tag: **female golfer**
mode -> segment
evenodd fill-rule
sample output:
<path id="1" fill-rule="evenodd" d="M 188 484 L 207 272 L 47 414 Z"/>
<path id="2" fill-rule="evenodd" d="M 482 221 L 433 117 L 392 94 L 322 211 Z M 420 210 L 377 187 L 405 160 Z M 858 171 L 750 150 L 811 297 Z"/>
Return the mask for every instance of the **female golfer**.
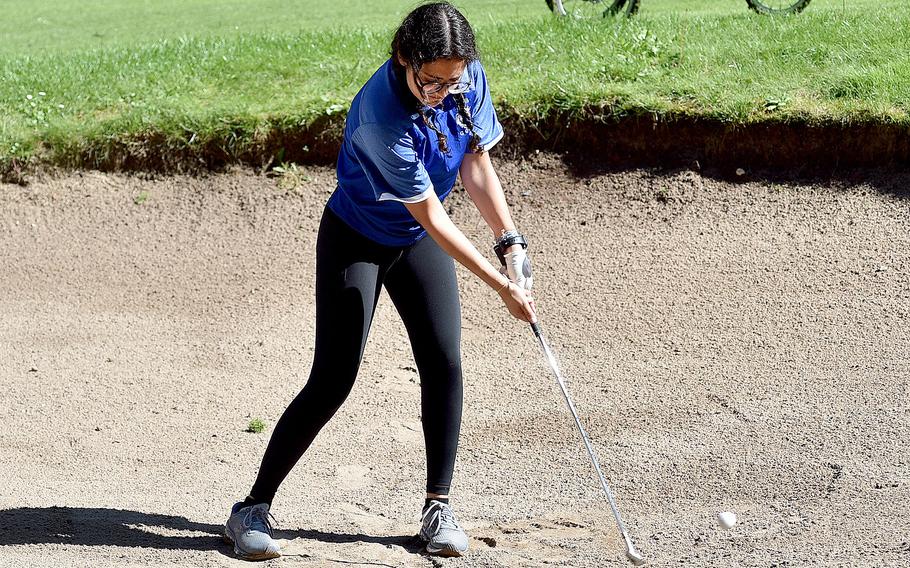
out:
<path id="1" fill-rule="evenodd" d="M 522 236 L 517 232 L 487 150 L 503 137 L 469 23 L 452 5 L 442 2 L 423 5 L 408 14 L 394 35 L 390 59 L 376 71 L 352 101 L 337 165 L 338 182 L 321 219 L 316 248 L 316 332 L 314 360 L 307 384 L 287 408 L 276 425 L 249 496 L 233 506 L 224 531 L 240 558 L 255 560 L 280 556 L 280 545 L 272 536 L 268 510 L 280 484 L 349 394 L 355 380 L 381 287 L 385 287 L 407 329 L 419 373 L 427 468 L 426 499 L 419 533 L 430 554 L 457 556 L 468 550 L 468 539 L 452 514 L 449 497 L 462 415 L 461 316 L 453 257 L 499 294 L 512 316 L 524 321 L 536 321 L 531 295 L 531 273 Z M 452 191 L 457 175 L 493 233 L 494 247 L 503 266 L 500 272 L 484 258 L 450 219 L 440 202 Z"/>

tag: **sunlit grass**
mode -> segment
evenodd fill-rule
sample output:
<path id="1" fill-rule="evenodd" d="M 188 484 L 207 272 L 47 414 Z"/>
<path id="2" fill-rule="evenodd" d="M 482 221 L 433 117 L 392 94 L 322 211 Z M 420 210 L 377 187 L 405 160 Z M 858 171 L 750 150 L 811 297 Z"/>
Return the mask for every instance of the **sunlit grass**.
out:
<path id="1" fill-rule="evenodd" d="M 387 57 L 391 30 L 413 3 L 379 2 L 371 12 L 352 0 L 334 1 L 335 11 L 311 9 L 305 14 L 270 1 L 216 3 L 212 0 L 181 3 L 171 0 L 129 8 L 131 3 L 111 0 L 85 3 L 45 15 L 51 2 L 37 2 L 34 10 L 11 10 L 0 29 L 20 42 L 4 42 L 0 56 L 0 161 L 27 157 L 37 152 L 50 161 L 129 136 L 159 135 L 175 148 L 221 141 L 229 153 L 240 152 L 273 130 L 300 128 L 323 116 L 342 114 L 359 87 Z M 910 10 L 883 8 L 884 2 L 815 0 L 806 12 L 793 18 L 766 18 L 749 13 L 743 0 L 643 0 L 641 15 L 631 19 L 576 21 L 552 18 L 542 2 L 475 2 L 460 3 L 473 21 L 498 107 L 505 117 L 533 120 L 558 112 L 603 119 L 642 114 L 658 117 L 702 117 L 737 123 L 768 121 L 910 123 Z M 54 32 L 40 44 L 38 33 L 24 24 L 43 17 Z M 91 15 L 111 11 L 99 25 Z"/>

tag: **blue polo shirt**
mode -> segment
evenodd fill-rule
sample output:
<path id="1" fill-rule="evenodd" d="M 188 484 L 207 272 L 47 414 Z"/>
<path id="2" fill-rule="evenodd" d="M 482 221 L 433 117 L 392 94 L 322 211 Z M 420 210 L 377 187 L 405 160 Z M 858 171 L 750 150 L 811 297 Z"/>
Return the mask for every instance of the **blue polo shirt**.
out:
<path id="1" fill-rule="evenodd" d="M 471 136 L 459 115 L 452 95 L 446 96 L 441 104 L 427 109 L 438 127 L 447 137 L 449 155 L 439 151 L 437 134 L 427 127 L 417 107 L 419 103 L 408 88 L 403 75 L 397 76 L 391 58 L 374 73 L 353 100 L 347 119 L 337 165 L 337 186 L 327 206 L 356 231 L 381 244 L 389 246 L 405 246 L 415 243 L 427 234 L 403 205 L 425 200 L 434 192 L 441 201 L 451 192 Z M 502 138 L 503 131 L 492 105 L 485 74 L 479 60 L 467 65 L 463 78 L 471 81 L 473 87 L 464 94 L 481 145 L 486 151 Z"/>

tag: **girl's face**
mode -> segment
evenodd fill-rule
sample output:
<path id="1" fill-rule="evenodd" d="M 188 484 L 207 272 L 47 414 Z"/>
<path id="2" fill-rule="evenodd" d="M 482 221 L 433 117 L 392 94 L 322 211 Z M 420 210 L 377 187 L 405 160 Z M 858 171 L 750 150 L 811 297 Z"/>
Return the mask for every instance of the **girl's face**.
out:
<path id="1" fill-rule="evenodd" d="M 439 105 L 449 92 L 464 92 L 468 87 L 460 82 L 466 67 L 465 61 L 457 59 L 441 59 L 423 64 L 419 69 L 399 59 L 399 63 L 405 67 L 407 76 L 407 83 L 412 93 L 427 106 L 433 107 Z"/>

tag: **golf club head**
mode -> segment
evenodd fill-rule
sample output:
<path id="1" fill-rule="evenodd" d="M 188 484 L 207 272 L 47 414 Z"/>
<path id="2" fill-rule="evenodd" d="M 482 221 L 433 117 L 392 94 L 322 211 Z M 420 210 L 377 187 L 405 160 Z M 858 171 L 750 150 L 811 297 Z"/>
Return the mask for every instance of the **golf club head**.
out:
<path id="1" fill-rule="evenodd" d="M 636 549 L 624 529 L 622 529 L 622 535 L 625 541 L 627 558 L 636 566 L 640 566 L 645 564 L 645 559 Z"/>
<path id="2" fill-rule="evenodd" d="M 627 550 L 627 555 L 628 559 L 632 562 L 633 565 L 637 566 L 641 566 L 645 564 L 645 560 L 643 556 L 639 554 L 634 548 Z"/>

